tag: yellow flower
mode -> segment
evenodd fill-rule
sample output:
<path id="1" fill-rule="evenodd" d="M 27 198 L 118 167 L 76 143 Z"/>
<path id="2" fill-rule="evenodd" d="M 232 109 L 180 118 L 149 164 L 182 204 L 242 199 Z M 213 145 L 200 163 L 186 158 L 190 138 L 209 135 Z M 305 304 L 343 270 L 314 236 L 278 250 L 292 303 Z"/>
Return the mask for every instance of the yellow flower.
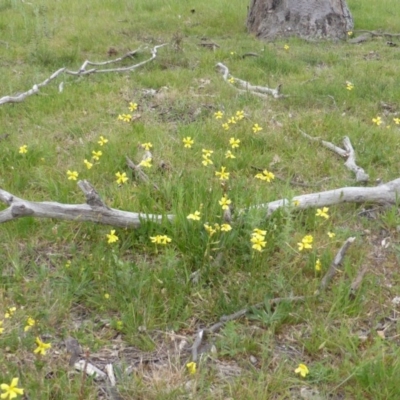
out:
<path id="1" fill-rule="evenodd" d="M 148 142 L 144 143 L 142 143 L 141 146 L 147 151 L 149 151 L 151 147 L 152 148 L 153 147 L 152 143 Z"/>
<path id="2" fill-rule="evenodd" d="M 219 199 L 219 204 L 221 205 L 223 210 L 225 210 L 229 209 L 229 205 L 231 204 L 231 200 L 228 199 L 226 195 L 224 195 L 221 199 L 220 201 Z"/>
<path id="3" fill-rule="evenodd" d="M 228 232 L 232 230 L 232 228 L 230 224 L 227 224 L 225 223 L 220 225 L 222 226 L 220 227 L 221 231 L 226 232 Z"/>
<path id="4" fill-rule="evenodd" d="M 222 111 L 218 111 L 214 113 L 215 120 L 216 119 L 222 119 L 222 118 L 224 114 Z"/>
<path id="5" fill-rule="evenodd" d="M 271 182 L 275 177 L 273 173 L 266 170 L 265 170 L 261 173 L 259 173 L 255 175 L 255 178 L 262 180 L 264 180 L 268 182 Z"/>
<path id="6" fill-rule="evenodd" d="M 104 298 L 108 300 L 110 297 L 109 293 L 105 293 L 104 296 Z"/>
<path id="7" fill-rule="evenodd" d="M 16 307 L 9 307 L 4 316 L 7 319 L 12 317 L 16 310 Z"/>
<path id="8" fill-rule="evenodd" d="M 213 164 L 212 160 L 209 157 L 209 156 L 203 154 L 202 156 L 203 158 L 202 164 L 205 166 Z"/>
<path id="9" fill-rule="evenodd" d="M 45 344 L 47 343 L 42 342 L 38 336 L 36 339 L 37 348 L 34 351 L 35 354 L 46 355 L 46 351 L 51 348 L 51 343 Z"/>
<path id="10" fill-rule="evenodd" d="M 139 167 L 140 166 L 147 168 L 151 168 L 152 166 L 151 161 L 152 163 L 152 158 L 145 158 L 147 159 L 143 160 L 139 163 Z"/>
<path id="11" fill-rule="evenodd" d="M 235 117 L 232 117 L 228 119 L 227 123 L 230 124 L 235 124 L 237 123 Z"/>
<path id="12" fill-rule="evenodd" d="M 24 154 L 28 152 L 27 145 L 22 145 L 24 146 L 19 147 L 19 152 L 20 154 Z"/>
<path id="13" fill-rule="evenodd" d="M 256 228 L 253 231 L 252 235 L 254 236 L 258 235 L 259 236 L 265 236 L 267 232 L 267 231 Z"/>
<path id="14" fill-rule="evenodd" d="M 186 366 L 188 370 L 189 374 L 191 374 L 192 375 L 196 373 L 196 363 L 194 362 L 190 362 L 186 364 Z"/>
<path id="15" fill-rule="evenodd" d="M 225 157 L 226 158 L 228 159 L 229 158 L 233 159 L 236 158 L 230 150 L 228 150 L 227 152 L 226 150 Z"/>
<path id="16" fill-rule="evenodd" d="M 314 215 L 322 217 L 326 219 L 329 219 L 329 215 L 328 214 L 329 208 L 327 207 L 323 207 L 323 209 L 317 209 L 317 213 Z"/>
<path id="17" fill-rule="evenodd" d="M 380 116 L 376 116 L 378 117 L 372 119 L 372 122 L 376 124 L 378 126 L 382 124 L 383 123 Z"/>
<path id="18" fill-rule="evenodd" d="M 119 320 L 119 321 L 116 322 L 116 329 L 118 330 L 122 330 L 123 328 L 123 322 Z"/>
<path id="19" fill-rule="evenodd" d="M 187 137 L 182 140 L 184 144 L 184 147 L 187 148 L 191 148 L 194 142 L 191 137 Z"/>
<path id="20" fill-rule="evenodd" d="M 231 144 L 232 149 L 240 147 L 239 146 L 240 140 L 238 139 L 234 139 L 236 138 L 231 137 L 229 141 L 230 146 Z"/>
<path id="21" fill-rule="evenodd" d="M 230 173 L 226 172 L 225 173 L 226 167 L 221 167 L 221 171 L 219 172 L 215 172 L 215 175 L 219 177 L 220 180 L 228 180 L 229 178 Z"/>
<path id="22" fill-rule="evenodd" d="M 304 249 L 310 249 L 312 248 L 313 238 L 311 235 L 305 235 L 300 243 L 297 243 L 298 247 L 298 250 L 301 251 Z"/>
<path id="23" fill-rule="evenodd" d="M 213 152 L 212 150 L 202 149 L 203 156 L 210 157 Z"/>
<path id="24" fill-rule="evenodd" d="M 207 224 L 205 224 L 203 225 L 205 229 L 209 235 L 210 236 L 211 236 L 218 231 L 209 225 Z"/>
<path id="25" fill-rule="evenodd" d="M 136 110 L 137 110 L 138 106 L 137 103 L 130 102 L 129 105 L 129 110 L 132 112 Z"/>
<path id="26" fill-rule="evenodd" d="M 261 128 L 257 123 L 255 124 L 254 124 L 252 128 L 254 134 L 255 133 L 256 133 L 262 130 L 262 126 Z"/>
<path id="27" fill-rule="evenodd" d="M 107 139 L 102 136 L 100 136 L 100 138 L 98 142 L 99 145 L 102 146 L 107 143 L 108 143 L 108 139 Z"/>
<path id="28" fill-rule="evenodd" d="M 86 159 L 84 159 L 84 163 L 87 168 L 87 169 L 91 169 L 93 165 L 94 164 L 90 162 Z"/>
<path id="29" fill-rule="evenodd" d="M 31 329 L 36 323 L 36 321 L 32 318 L 30 316 L 27 320 L 27 324 L 24 328 L 24 330 L 25 332 Z"/>
<path id="30" fill-rule="evenodd" d="M 4 331 L 4 328 L 2 327 L 3 323 L 3 320 L 0 320 L 0 333 L 1 335 Z"/>
<path id="31" fill-rule="evenodd" d="M 346 81 L 346 89 L 350 91 L 353 90 L 354 86 L 350 81 Z"/>
<path id="32" fill-rule="evenodd" d="M 122 173 L 122 174 L 119 172 L 118 171 L 115 175 L 117 178 L 116 182 L 119 184 L 123 184 L 127 182 L 129 178 L 127 177 L 125 172 Z"/>
<path id="33" fill-rule="evenodd" d="M 400 118 L 393 118 L 393 120 L 397 126 L 398 125 L 400 124 Z"/>
<path id="34" fill-rule="evenodd" d="M 107 239 L 108 239 L 108 243 L 110 244 L 118 241 L 119 239 L 117 235 L 115 235 L 115 230 L 111 230 L 109 234 L 106 235 Z"/>
<path id="35" fill-rule="evenodd" d="M 10 385 L 4 384 L 4 383 L 0 385 L 1 390 L 5 392 L 0 395 L 1 399 L 10 399 L 10 400 L 15 398 L 19 395 L 23 395 L 25 390 L 21 388 L 17 388 L 19 378 L 13 378 L 11 383 Z"/>
<path id="36" fill-rule="evenodd" d="M 68 180 L 77 180 L 78 176 L 79 175 L 77 171 L 72 171 L 68 170 L 67 172 Z"/>
<path id="37" fill-rule="evenodd" d="M 235 55 L 237 53 L 233 51 L 232 52 L 231 50 L 230 55 Z"/>
<path id="38" fill-rule="evenodd" d="M 69 268 L 71 266 L 71 262 L 72 261 L 68 260 L 65 265 L 65 268 Z"/>
<path id="39" fill-rule="evenodd" d="M 132 120 L 132 116 L 129 114 L 121 114 L 118 116 L 118 120 L 120 120 L 126 122 L 130 122 Z"/>
<path id="40" fill-rule="evenodd" d="M 153 237 L 150 237 L 152 243 L 166 245 L 166 244 L 171 242 L 172 241 L 168 236 L 164 235 L 157 235 Z"/>
<path id="41" fill-rule="evenodd" d="M 253 242 L 252 248 L 260 252 L 261 252 L 264 247 L 265 247 L 267 242 L 264 240 L 265 238 L 264 236 L 256 234 L 253 234 L 251 239 L 250 240 L 252 244 Z"/>
<path id="42" fill-rule="evenodd" d="M 284 47 L 285 50 L 289 50 L 289 48 L 290 48 L 288 44 L 285 44 Z"/>
<path id="43" fill-rule="evenodd" d="M 235 83 L 235 79 L 232 77 L 231 76 L 228 80 L 228 82 L 232 84 Z"/>
<path id="44" fill-rule="evenodd" d="M 97 151 L 97 153 L 94 149 L 92 152 L 92 158 L 97 161 L 99 160 L 102 155 L 102 151 Z"/>
<path id="45" fill-rule="evenodd" d="M 309 374 L 309 370 L 307 366 L 304 364 L 299 364 L 298 368 L 295 371 L 296 374 L 300 374 L 303 378 L 307 376 Z"/>
<path id="46" fill-rule="evenodd" d="M 229 130 L 230 128 L 228 123 L 224 123 L 223 122 L 222 127 L 224 130 Z"/>
<path id="47" fill-rule="evenodd" d="M 333 238 L 337 235 L 336 234 L 332 232 L 328 232 L 327 235 L 330 237 L 328 238 Z"/>
<path id="48" fill-rule="evenodd" d="M 315 269 L 317 272 L 321 271 L 321 264 L 320 259 L 317 259 L 315 265 Z"/>
<path id="49" fill-rule="evenodd" d="M 348 31 L 347 34 L 348 36 L 352 36 L 353 34 L 353 32 L 352 31 Z"/>
<path id="50" fill-rule="evenodd" d="M 237 110 L 235 117 L 237 121 L 239 121 L 243 119 L 244 119 L 244 111 L 242 110 L 238 111 Z"/>
<path id="51" fill-rule="evenodd" d="M 195 211 L 195 212 L 188 215 L 187 218 L 187 219 L 191 220 L 195 220 L 196 221 L 200 220 L 201 213 L 199 212 L 201 211 Z"/>
<path id="52" fill-rule="evenodd" d="M 293 200 L 293 204 L 295 207 L 299 206 L 300 202 L 299 200 Z"/>

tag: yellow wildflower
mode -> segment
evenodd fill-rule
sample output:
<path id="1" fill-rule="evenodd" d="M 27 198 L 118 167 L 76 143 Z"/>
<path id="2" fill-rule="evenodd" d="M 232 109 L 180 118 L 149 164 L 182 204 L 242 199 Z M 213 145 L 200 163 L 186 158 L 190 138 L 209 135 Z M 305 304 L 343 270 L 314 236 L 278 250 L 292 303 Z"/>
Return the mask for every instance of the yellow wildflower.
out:
<path id="1" fill-rule="evenodd" d="M 319 216 L 325 218 L 325 219 L 329 219 L 329 215 L 328 214 L 329 209 L 328 207 L 324 207 L 321 209 L 317 209 L 317 213 L 314 215 Z"/>
<path id="2" fill-rule="evenodd" d="M 222 111 L 218 111 L 214 113 L 215 120 L 216 119 L 222 119 L 222 118 L 224 114 Z"/>
<path id="3" fill-rule="evenodd" d="M 191 137 L 187 137 L 182 140 L 185 148 L 191 148 L 194 142 Z"/>
<path id="4" fill-rule="evenodd" d="M 209 156 L 203 154 L 202 156 L 203 158 L 202 164 L 205 166 L 213 164 L 212 160 L 209 157 Z"/>
<path id="5" fill-rule="evenodd" d="M 320 259 L 317 259 L 315 265 L 315 269 L 317 272 L 321 271 L 321 264 Z"/>
<path id="6" fill-rule="evenodd" d="M 227 198 L 226 194 L 224 194 L 224 195 L 221 199 L 220 201 L 219 199 L 219 204 L 221 205 L 223 210 L 225 210 L 229 209 L 229 205 L 231 204 L 231 200 Z"/>
<path id="7" fill-rule="evenodd" d="M 234 155 L 229 149 L 227 152 L 226 150 L 225 157 L 226 158 L 228 159 L 229 158 L 233 159 L 237 157 L 235 156 Z"/>
<path id="8" fill-rule="evenodd" d="M 372 122 L 378 126 L 382 124 L 383 123 L 380 116 L 376 116 L 378 117 L 372 119 Z"/>
<path id="9" fill-rule="evenodd" d="M 231 137 L 229 141 L 230 146 L 231 144 L 232 149 L 240 147 L 239 146 L 240 140 L 238 139 L 234 139 L 236 138 Z"/>
<path id="10" fill-rule="evenodd" d="M 127 177 L 125 172 L 122 173 L 122 174 L 119 172 L 118 171 L 115 175 L 117 178 L 116 182 L 119 184 L 123 184 L 127 182 L 129 178 Z"/>
<path id="11" fill-rule="evenodd" d="M 312 248 L 313 238 L 311 235 L 308 235 L 304 236 L 301 242 L 297 243 L 298 247 L 298 250 L 301 251 L 304 249 L 310 249 Z"/>
<path id="12" fill-rule="evenodd" d="M 223 122 L 222 127 L 224 130 L 229 130 L 230 128 L 228 123 L 224 123 Z"/>
<path id="13" fill-rule="evenodd" d="M 214 151 L 212 150 L 202 149 L 203 156 L 209 157 Z"/>
<path id="14" fill-rule="evenodd" d="M 93 163 L 90 162 L 86 159 L 84 159 L 84 163 L 87 168 L 87 169 L 91 169 L 93 167 Z"/>
<path id="15" fill-rule="evenodd" d="M 142 143 L 141 146 L 147 151 L 149 151 L 151 147 L 152 148 L 153 147 L 152 143 L 148 142 L 144 143 Z"/>
<path id="16" fill-rule="evenodd" d="M 289 48 L 290 48 L 288 44 L 285 44 L 284 47 L 285 50 L 289 50 Z"/>
<path id="17" fill-rule="evenodd" d="M 188 370 L 189 374 L 191 374 L 192 375 L 196 373 L 196 363 L 194 362 L 190 362 L 186 364 L 186 366 Z"/>
<path id="18" fill-rule="evenodd" d="M 298 368 L 295 371 L 296 374 L 300 374 L 303 378 L 307 376 L 309 374 L 309 370 L 307 366 L 304 364 L 299 364 Z"/>
<path id="19" fill-rule="evenodd" d="M 104 296 L 104 297 L 107 301 L 110 297 L 109 293 L 105 293 Z"/>
<path id="20" fill-rule="evenodd" d="M 144 160 L 143 160 L 139 163 L 139 167 L 140 166 L 148 168 L 151 168 L 152 166 L 151 161 L 152 163 L 152 158 L 149 157 Z"/>
<path id="21" fill-rule="evenodd" d="M 209 235 L 210 236 L 211 236 L 218 231 L 211 226 L 207 224 L 205 224 L 203 225 L 205 229 Z"/>
<path id="22" fill-rule="evenodd" d="M 22 145 L 24 146 L 19 147 L 19 152 L 20 154 L 24 154 L 28 152 L 27 145 Z"/>
<path id="23" fill-rule="evenodd" d="M 4 331 L 4 328 L 2 327 L 3 323 L 3 320 L 0 320 L 0 333 L 1 335 Z"/>
<path id="24" fill-rule="evenodd" d="M 72 171 L 68 170 L 67 172 L 68 180 L 77 180 L 78 176 L 79 175 L 77 171 Z"/>
<path id="25" fill-rule="evenodd" d="M 235 83 L 235 79 L 232 77 L 231 76 L 228 80 L 228 82 L 232 84 Z"/>
<path id="26" fill-rule="evenodd" d="M 166 245 L 166 244 L 171 242 L 172 240 L 168 236 L 164 235 L 157 235 L 153 237 L 150 237 L 152 243 Z"/>
<path id="27" fill-rule="evenodd" d="M 225 171 L 226 169 L 226 167 L 221 167 L 221 171 L 219 172 L 215 172 L 215 175 L 219 177 L 220 180 L 228 180 L 229 178 L 230 173 Z"/>
<path id="28" fill-rule="evenodd" d="M 96 160 L 97 161 L 99 160 L 102 155 L 102 151 L 97 151 L 93 150 L 92 153 L 92 159 Z"/>
<path id="29" fill-rule="evenodd" d="M 232 230 L 232 228 L 230 224 L 225 223 L 220 225 L 222 226 L 220 227 L 221 231 L 226 232 L 228 232 Z"/>
<path id="30" fill-rule="evenodd" d="M 9 307 L 4 316 L 7 319 L 12 317 L 16 310 L 16 307 Z"/>
<path id="31" fill-rule="evenodd" d="M 108 244 L 110 244 L 118 241 L 119 239 L 117 235 L 115 235 L 115 230 L 111 230 L 109 234 L 106 235 L 106 236 L 108 240 Z"/>
<path id="32" fill-rule="evenodd" d="M 10 385 L 4 383 L 0 385 L 1 390 L 5 392 L 0 395 L 1 399 L 10 399 L 10 400 L 15 398 L 19 395 L 23 395 L 25 390 L 21 388 L 17 388 L 19 378 L 13 378 Z"/>
<path id="33" fill-rule="evenodd" d="M 227 123 L 230 124 L 235 124 L 237 123 L 235 117 L 232 117 L 228 119 Z"/>
<path id="34" fill-rule="evenodd" d="M 138 104 L 136 103 L 130 102 L 129 105 L 129 110 L 132 112 L 137 110 L 138 106 Z"/>
<path id="35" fill-rule="evenodd" d="M 46 351 L 51 348 L 51 343 L 45 344 L 47 343 L 42 342 L 38 336 L 36 339 L 37 348 L 34 351 L 35 354 L 46 355 Z"/>
<path id="36" fill-rule="evenodd" d="M 199 212 L 201 211 L 195 211 L 195 212 L 188 215 L 187 218 L 187 219 L 191 220 L 195 220 L 196 221 L 200 220 L 201 213 Z"/>
<path id="37" fill-rule="evenodd" d="M 350 81 L 346 81 L 346 89 L 350 91 L 353 90 L 354 86 Z"/>
<path id="38" fill-rule="evenodd" d="M 254 236 L 258 235 L 259 236 L 265 236 L 267 232 L 266 230 L 262 230 L 257 228 L 256 227 L 253 231 L 252 235 Z"/>
<path id="39" fill-rule="evenodd" d="M 328 232 L 327 235 L 330 237 L 328 238 L 333 238 L 337 235 L 336 234 L 332 232 Z"/>
<path id="40" fill-rule="evenodd" d="M 263 170 L 263 172 L 255 175 L 255 178 L 262 180 L 264 180 L 268 182 L 271 182 L 275 177 L 273 173 L 268 171 L 269 170 Z"/>
<path id="41" fill-rule="evenodd" d="M 132 120 L 132 116 L 129 114 L 121 114 L 118 116 L 118 120 L 120 120 L 126 122 L 130 122 Z"/>
<path id="42" fill-rule="evenodd" d="M 27 320 L 27 324 L 24 328 L 24 330 L 25 332 L 31 329 L 36 323 L 36 321 L 32 318 L 30 316 Z"/>
<path id="43" fill-rule="evenodd" d="M 108 143 L 108 139 L 107 139 L 102 136 L 100 136 L 100 138 L 98 142 L 99 145 L 102 146 L 107 143 Z"/>
<path id="44" fill-rule="evenodd" d="M 254 124 L 252 128 L 254 134 L 255 133 L 256 133 L 262 130 L 262 126 L 261 128 L 257 123 L 255 124 Z"/>
<path id="45" fill-rule="evenodd" d="M 393 120 L 397 126 L 398 125 L 400 124 L 400 118 L 393 118 Z"/>
<path id="46" fill-rule="evenodd" d="M 251 239 L 250 240 L 252 244 L 253 242 L 252 248 L 260 252 L 261 252 L 264 247 L 265 247 L 267 242 L 264 240 L 265 238 L 264 236 L 256 234 L 253 234 Z"/>
<path id="47" fill-rule="evenodd" d="M 242 110 L 238 111 L 237 110 L 235 117 L 236 120 L 239 121 L 243 119 L 244 119 L 244 111 Z"/>

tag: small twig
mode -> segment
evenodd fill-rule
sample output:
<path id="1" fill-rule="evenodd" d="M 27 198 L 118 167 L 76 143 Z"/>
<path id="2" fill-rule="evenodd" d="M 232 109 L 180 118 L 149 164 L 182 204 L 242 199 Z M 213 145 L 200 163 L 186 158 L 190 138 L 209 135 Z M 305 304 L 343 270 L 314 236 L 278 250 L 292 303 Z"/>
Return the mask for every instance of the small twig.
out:
<path id="1" fill-rule="evenodd" d="M 321 281 L 319 288 L 315 294 L 318 295 L 327 288 L 328 285 L 331 280 L 339 269 L 338 267 L 341 265 L 345 255 L 350 245 L 355 241 L 356 237 L 349 237 L 344 243 L 336 255 L 330 267 Z"/>
<path id="2" fill-rule="evenodd" d="M 356 297 L 356 293 L 358 289 L 361 284 L 364 277 L 368 269 L 368 265 L 367 264 L 363 266 L 363 267 L 358 273 L 356 277 L 353 281 L 350 287 L 350 291 L 349 296 L 352 300 L 353 299 Z"/>

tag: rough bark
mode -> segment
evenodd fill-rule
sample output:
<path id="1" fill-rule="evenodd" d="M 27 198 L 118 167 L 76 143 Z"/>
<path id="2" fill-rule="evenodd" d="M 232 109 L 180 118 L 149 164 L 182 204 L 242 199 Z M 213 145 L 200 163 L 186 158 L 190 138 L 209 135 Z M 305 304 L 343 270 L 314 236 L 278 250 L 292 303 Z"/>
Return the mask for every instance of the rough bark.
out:
<path id="1" fill-rule="evenodd" d="M 251 0 L 249 10 L 247 21 L 247 26 L 249 31 L 261 39 L 274 39 L 278 37 L 297 36 L 306 39 L 318 39 L 322 38 L 333 39 L 344 39 L 349 31 L 353 30 L 353 20 L 349 9 L 345 0 Z"/>

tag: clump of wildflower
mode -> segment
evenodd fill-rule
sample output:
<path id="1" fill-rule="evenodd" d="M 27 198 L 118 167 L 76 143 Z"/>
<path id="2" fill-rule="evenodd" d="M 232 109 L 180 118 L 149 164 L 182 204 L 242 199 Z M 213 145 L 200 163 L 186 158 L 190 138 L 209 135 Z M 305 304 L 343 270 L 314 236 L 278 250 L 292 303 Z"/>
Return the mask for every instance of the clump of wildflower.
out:
<path id="1" fill-rule="evenodd" d="M 299 364 L 298 368 L 296 370 L 295 368 L 295 373 L 298 374 L 299 374 L 304 378 L 309 374 L 309 370 L 308 367 L 304 364 Z"/>
<path id="2" fill-rule="evenodd" d="M 321 263 L 320 259 L 317 259 L 315 265 L 315 271 L 317 272 L 321 271 Z"/>
<path id="3" fill-rule="evenodd" d="M 262 130 L 262 126 L 261 128 L 257 123 L 255 124 L 254 124 L 252 128 L 253 132 L 253 133 L 257 133 Z"/>
<path id="4" fill-rule="evenodd" d="M 157 235 L 153 237 L 150 237 L 152 243 L 158 244 L 165 245 L 171 242 L 173 240 L 166 235 Z"/>
<path id="5" fill-rule="evenodd" d="M 230 224 L 224 223 L 223 225 L 222 223 L 220 228 L 222 232 L 228 232 L 232 230 L 232 228 Z"/>
<path id="6" fill-rule="evenodd" d="M 354 87 L 353 83 L 349 82 L 351 81 L 346 81 L 346 89 L 350 91 L 354 89 Z"/>
<path id="7" fill-rule="evenodd" d="M 314 215 L 321 217 L 326 218 L 324 219 L 329 219 L 329 215 L 328 214 L 329 209 L 328 207 L 324 207 L 321 209 L 317 209 L 317 213 Z"/>
<path id="8" fill-rule="evenodd" d="M 92 159 L 96 160 L 97 161 L 99 160 L 103 153 L 100 150 L 98 151 L 93 150 L 92 153 Z"/>
<path id="9" fill-rule="evenodd" d="M 46 355 L 47 350 L 51 348 L 51 343 L 45 343 L 41 341 L 39 337 L 37 337 L 36 340 L 37 347 L 34 351 L 35 354 Z"/>
<path id="10" fill-rule="evenodd" d="M 109 234 L 106 235 L 108 241 L 106 242 L 109 244 L 117 242 L 119 239 L 117 235 L 115 235 L 115 230 L 111 230 Z"/>
<path id="11" fill-rule="evenodd" d="M 229 149 L 227 152 L 226 150 L 225 157 L 225 158 L 229 159 L 229 158 L 233 159 L 237 157 L 235 156 L 234 155 Z"/>
<path id="12" fill-rule="evenodd" d="M 190 362 L 186 364 L 186 368 L 188 369 L 189 374 L 194 375 L 196 372 L 196 367 L 197 367 L 195 362 Z"/>
<path id="13" fill-rule="evenodd" d="M 68 170 L 67 172 L 68 180 L 77 180 L 77 179 L 79 175 L 77 171 L 72 171 Z"/>
<path id="14" fill-rule="evenodd" d="M 285 44 L 284 47 L 285 50 L 289 50 L 289 48 L 290 48 L 288 44 Z"/>
<path id="15" fill-rule="evenodd" d="M 224 123 L 223 122 L 222 127 L 224 130 L 229 130 L 230 128 L 228 123 Z"/>
<path id="16" fill-rule="evenodd" d="M 17 387 L 19 378 L 13 378 L 10 385 L 4 383 L 0 385 L 1 390 L 5 392 L 0 395 L 1 399 L 10 399 L 10 400 L 15 398 L 19 395 L 23 395 L 24 393 L 24 389 L 20 388 Z"/>
<path id="17" fill-rule="evenodd" d="M 297 243 L 298 247 L 298 250 L 301 251 L 304 249 L 312 249 L 313 238 L 312 235 L 307 235 L 303 237 L 301 242 Z"/>
<path id="18" fill-rule="evenodd" d="M 255 178 L 269 182 L 275 178 L 274 174 L 273 173 L 268 171 L 269 170 L 263 170 L 263 172 L 255 175 Z"/>
<path id="19" fill-rule="evenodd" d="M 129 178 L 127 177 L 125 172 L 122 173 L 118 172 L 114 175 L 117 177 L 116 183 L 117 182 L 119 184 L 123 184 L 127 182 Z"/>
<path id="20" fill-rule="evenodd" d="M 4 318 L 8 319 L 12 317 L 16 310 L 16 307 L 12 307 L 8 308 L 4 315 Z"/>
<path id="21" fill-rule="evenodd" d="M 240 140 L 238 139 L 233 138 L 235 137 L 231 137 L 229 141 L 230 146 L 231 144 L 232 149 L 238 148 L 240 143 Z"/>
<path id="22" fill-rule="evenodd" d="M 378 117 L 372 119 L 372 122 L 378 126 L 379 126 L 383 123 L 380 116 L 376 116 Z"/>
<path id="23" fill-rule="evenodd" d="M 120 120 L 124 122 L 131 122 L 132 118 L 132 115 L 128 114 L 121 114 L 118 116 L 118 120 Z"/>
<path id="24" fill-rule="evenodd" d="M 219 204 L 220 204 L 223 210 L 225 210 L 229 209 L 229 205 L 231 204 L 231 200 L 227 198 L 226 194 L 224 194 L 224 196 L 219 200 Z"/>
<path id="25" fill-rule="evenodd" d="M 98 142 L 99 145 L 102 146 L 107 143 L 108 143 L 108 139 L 107 139 L 102 136 L 100 136 L 100 138 Z"/>
<path id="26" fill-rule="evenodd" d="M 146 168 L 151 168 L 152 166 L 151 161 L 152 163 L 152 158 L 148 157 L 150 158 L 147 158 L 141 161 L 138 165 Z"/>
<path id="27" fill-rule="evenodd" d="M 196 221 L 200 220 L 201 213 L 199 212 L 201 211 L 195 211 L 195 212 L 188 215 L 187 218 L 187 219 Z"/>
<path id="28" fill-rule="evenodd" d="M 138 104 L 133 102 L 130 102 L 129 105 L 129 110 L 132 112 L 137 110 L 138 106 Z"/>
<path id="29" fill-rule="evenodd" d="M 24 146 L 19 147 L 19 153 L 22 154 L 26 154 L 28 151 L 27 145 L 22 145 Z"/>
<path id="30" fill-rule="evenodd" d="M 217 171 L 215 172 L 215 176 L 218 176 L 220 180 L 228 180 L 229 178 L 230 173 L 228 172 L 226 172 L 226 167 L 221 167 L 221 171 Z"/>
<path id="31" fill-rule="evenodd" d="M 147 151 L 149 151 L 153 146 L 151 142 L 145 142 L 147 143 L 143 143 L 141 144 L 142 148 L 143 148 Z"/>
<path id="32" fill-rule="evenodd" d="M 90 162 L 86 159 L 84 159 L 84 163 L 87 169 L 91 169 L 93 167 L 93 163 Z"/>
<path id="33" fill-rule="evenodd" d="M 26 332 L 32 328 L 34 325 L 35 327 L 36 322 L 33 318 L 29 317 L 28 317 L 26 325 L 24 328 L 25 333 Z"/>
<path id="34" fill-rule="evenodd" d="M 182 140 L 183 143 L 185 148 L 191 148 L 194 142 L 194 141 L 191 137 L 187 137 Z"/>
<path id="35" fill-rule="evenodd" d="M 218 111 L 214 113 L 215 120 L 216 119 L 222 119 L 222 118 L 224 114 L 222 111 Z"/>

